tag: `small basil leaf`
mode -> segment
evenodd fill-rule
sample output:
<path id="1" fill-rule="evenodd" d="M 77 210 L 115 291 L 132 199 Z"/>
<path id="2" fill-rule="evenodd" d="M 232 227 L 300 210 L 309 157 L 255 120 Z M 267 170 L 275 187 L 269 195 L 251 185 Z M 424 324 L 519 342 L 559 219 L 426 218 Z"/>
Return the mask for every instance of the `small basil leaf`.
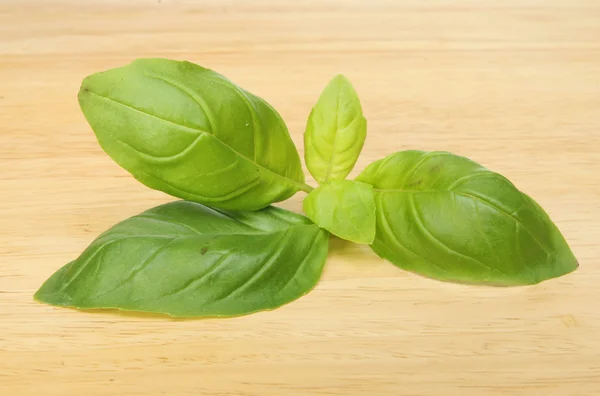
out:
<path id="1" fill-rule="evenodd" d="M 305 156 L 306 165 L 310 172 L 320 184 L 333 180 L 344 179 L 353 168 L 363 146 L 366 135 L 366 123 L 358 96 L 351 84 L 345 77 L 339 75 L 332 79 L 320 96 L 317 103 L 313 108 L 309 116 L 304 136 Z"/>
<path id="2" fill-rule="evenodd" d="M 377 234 L 372 247 L 377 254 L 404 269 L 442 280 L 503 285 L 533 284 L 569 273 L 578 267 L 577 261 L 562 235 L 541 207 L 504 177 L 487 169 L 468 159 L 445 152 L 406 151 L 393 154 L 368 166 L 357 179 L 374 185 L 377 222 Z"/>
<path id="3" fill-rule="evenodd" d="M 303 202 L 303 208 L 308 217 L 316 224 L 339 237 L 356 243 L 371 244 L 375 237 L 375 205 L 372 186 L 368 184 L 349 180 L 337 180 L 320 186 L 307 195 Z"/>
<path id="4" fill-rule="evenodd" d="M 280 116 L 268 103 L 244 90 L 215 72 L 191 63 L 162 59 L 139 59 L 125 66 L 94 74 L 84 79 L 79 94 L 79 103 L 101 146 L 109 156 L 141 182 L 147 186 L 181 198 L 231 210 L 254 210 L 288 198 L 300 189 L 307 190 L 298 153 Z"/>
<path id="5" fill-rule="evenodd" d="M 327 256 L 328 234 L 304 217 L 272 206 L 256 212 L 236 213 L 214 210 L 197 203 L 179 201 L 154 208 L 119 223 L 100 236 L 76 259 L 62 268 L 48 279 L 34 296 L 37 300 L 54 305 L 81 308 L 108 308 L 159 313 L 180 317 L 235 316 L 275 308 L 295 300 L 310 291 L 319 279 Z"/>

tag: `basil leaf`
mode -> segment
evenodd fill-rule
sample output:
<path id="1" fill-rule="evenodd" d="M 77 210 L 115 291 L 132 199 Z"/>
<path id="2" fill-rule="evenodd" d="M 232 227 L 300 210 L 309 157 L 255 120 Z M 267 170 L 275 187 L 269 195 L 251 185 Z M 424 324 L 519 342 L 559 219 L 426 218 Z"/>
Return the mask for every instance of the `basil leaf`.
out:
<path id="1" fill-rule="evenodd" d="M 299 190 L 310 190 L 305 184 L 299 156 L 283 121 L 275 110 L 263 100 L 247 92 L 217 73 L 192 63 L 161 59 L 139 59 L 125 66 L 94 74 L 84 79 L 79 94 L 79 103 L 101 146 L 109 156 L 141 182 L 147 186 L 181 198 L 231 210 L 255 210 L 286 199 Z"/>
<path id="2" fill-rule="evenodd" d="M 356 243 L 371 244 L 375 237 L 375 205 L 372 186 L 364 183 L 346 180 L 337 180 L 320 186 L 307 195 L 303 202 L 303 208 L 308 217 L 316 224 L 339 237 Z"/>
<path id="3" fill-rule="evenodd" d="M 350 172 L 354 166 L 362 148 L 366 137 L 366 123 L 358 96 L 351 84 L 344 76 L 339 75 L 332 79 L 320 96 L 317 103 L 313 108 L 309 116 L 304 136 L 305 158 L 307 168 L 319 183 L 323 184 L 331 180 L 344 179 Z"/>
<path id="4" fill-rule="evenodd" d="M 406 151 L 393 154 L 368 166 L 357 179 L 374 185 L 376 206 L 377 232 L 372 248 L 377 254 L 404 269 L 442 280 L 507 285 L 533 284 L 569 273 L 578 267 L 577 261 L 562 235 L 541 207 L 504 177 L 487 169 L 468 159 L 445 152 Z"/>
<path id="5" fill-rule="evenodd" d="M 312 289 L 319 279 L 327 256 L 328 234 L 302 216 L 272 207 L 255 212 L 237 213 L 214 210 L 197 203 L 179 201 L 154 208 L 119 223 L 100 236 L 76 259 L 62 268 L 48 279 L 35 295 L 37 300 L 54 305 L 82 308 L 108 308 L 159 313 L 180 317 L 235 316 L 278 307 L 302 296 Z"/>

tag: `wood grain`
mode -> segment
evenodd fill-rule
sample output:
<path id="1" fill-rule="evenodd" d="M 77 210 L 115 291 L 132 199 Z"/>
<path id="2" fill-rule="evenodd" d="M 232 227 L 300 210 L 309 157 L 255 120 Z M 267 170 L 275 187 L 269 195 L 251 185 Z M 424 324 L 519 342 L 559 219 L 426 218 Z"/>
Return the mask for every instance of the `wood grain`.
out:
<path id="1" fill-rule="evenodd" d="M 600 221 L 600 3 L 593 0 L 474 0 L 266 1 L 73 1 L 2 1 L 0 10 L 0 395 L 333 395 L 598 396 L 600 390 Z M 138 56 L 186 59 L 214 69 L 273 104 L 283 115 L 300 150 L 305 119 L 321 90 L 335 73 L 345 73 L 359 92 L 369 124 L 368 139 L 353 176 L 372 161 L 395 151 L 411 148 L 448 150 L 467 156 L 505 175 L 544 206 L 567 238 L 581 264 L 576 273 L 532 287 L 490 288 L 439 283 L 402 271 L 375 256 L 369 249 L 334 240 L 325 276 L 313 293 L 278 310 L 227 320 L 171 320 L 150 316 L 79 312 L 42 305 L 32 301 L 32 294 L 50 274 L 80 253 L 94 237 L 118 221 L 172 198 L 143 187 L 100 150 L 78 107 L 76 95 L 83 76 L 127 63 Z M 302 194 L 280 205 L 299 212 Z"/>

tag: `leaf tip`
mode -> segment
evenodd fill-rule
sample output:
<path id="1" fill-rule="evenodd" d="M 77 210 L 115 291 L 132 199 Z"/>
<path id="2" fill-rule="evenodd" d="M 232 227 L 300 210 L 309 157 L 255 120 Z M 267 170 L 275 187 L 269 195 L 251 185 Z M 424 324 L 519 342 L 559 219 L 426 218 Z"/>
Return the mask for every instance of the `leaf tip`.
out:
<path id="1" fill-rule="evenodd" d="M 340 85 L 345 86 L 352 87 L 352 83 L 351 83 L 350 79 L 340 72 L 339 74 L 337 74 L 331 79 L 330 84 L 331 85 Z"/>
<path id="2" fill-rule="evenodd" d="M 342 73 L 337 73 L 332 79 L 332 81 L 349 81 L 347 77 Z"/>

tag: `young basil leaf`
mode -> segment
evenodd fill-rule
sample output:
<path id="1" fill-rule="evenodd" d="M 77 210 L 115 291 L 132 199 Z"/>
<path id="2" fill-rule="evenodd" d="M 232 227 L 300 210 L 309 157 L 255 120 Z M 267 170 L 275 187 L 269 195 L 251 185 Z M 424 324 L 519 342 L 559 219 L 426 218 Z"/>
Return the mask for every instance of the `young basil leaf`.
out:
<path id="1" fill-rule="evenodd" d="M 257 212 L 236 213 L 214 210 L 197 203 L 179 201 L 154 208 L 119 223 L 100 236 L 75 260 L 63 267 L 48 279 L 34 296 L 37 300 L 54 305 L 81 308 L 108 308 L 159 313 L 180 317 L 236 316 L 275 308 L 295 300 L 310 291 L 319 279 L 327 256 L 328 234 L 302 216 L 280 209 L 269 207 Z"/>
<path id="2" fill-rule="evenodd" d="M 304 136 L 305 158 L 307 168 L 319 183 L 323 184 L 331 180 L 344 179 L 353 168 L 363 146 L 366 135 L 366 120 L 362 113 L 362 108 L 357 94 L 348 79 L 341 75 L 339 75 L 332 79 L 320 96 L 317 103 L 313 108 L 309 116 Z"/>
<path id="3" fill-rule="evenodd" d="M 81 109 L 96 135 L 102 148 L 121 166 L 147 186 L 181 198 L 231 210 L 255 210 L 286 199 L 299 190 L 311 190 L 304 183 L 304 177 L 298 153 L 280 116 L 269 104 L 239 87 L 221 75 L 192 63 L 161 59 L 139 59 L 125 66 L 94 74 L 84 79 L 78 96 Z"/>
<path id="4" fill-rule="evenodd" d="M 316 224 L 339 237 L 359 244 L 371 244 L 375 237 L 375 205 L 372 186 L 364 183 L 346 180 L 336 180 L 320 186 L 307 195 L 303 202 L 303 208 L 308 217 Z"/>
<path id="5" fill-rule="evenodd" d="M 569 273 L 578 267 L 577 261 L 562 235 L 541 207 L 504 177 L 487 169 L 468 159 L 445 152 L 406 151 L 393 154 L 368 166 L 356 180 L 374 185 L 377 222 L 377 233 L 372 248 L 377 254 L 404 269 L 442 280 L 503 285 L 533 284 Z"/>

